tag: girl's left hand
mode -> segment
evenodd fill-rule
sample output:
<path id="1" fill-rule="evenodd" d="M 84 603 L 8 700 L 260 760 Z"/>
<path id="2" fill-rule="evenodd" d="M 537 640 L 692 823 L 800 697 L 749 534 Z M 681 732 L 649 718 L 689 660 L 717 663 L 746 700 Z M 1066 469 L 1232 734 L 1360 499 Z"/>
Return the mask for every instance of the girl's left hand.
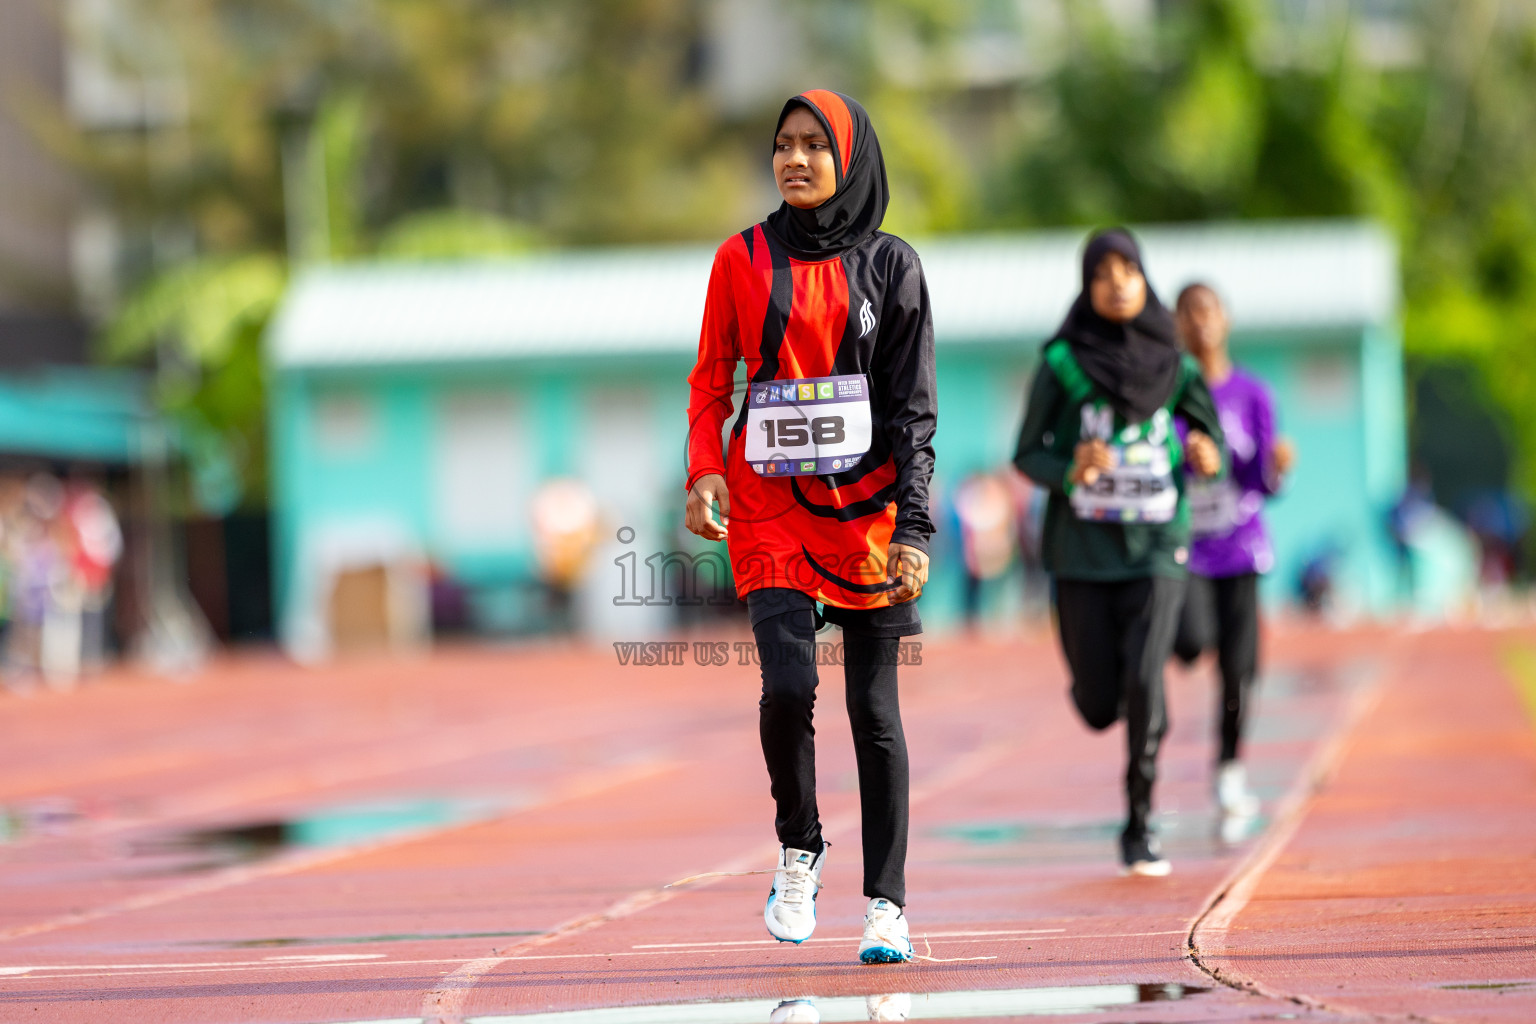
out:
<path id="1" fill-rule="evenodd" d="M 927 554 L 915 547 L 900 543 L 891 543 L 888 548 L 888 571 L 887 582 L 895 582 L 898 586 L 891 592 L 891 600 L 894 605 L 918 598 L 928 580 L 929 570 L 929 558 Z"/>
<path id="2" fill-rule="evenodd" d="M 1290 472 L 1295 462 L 1295 449 L 1291 442 L 1284 438 L 1277 438 L 1273 443 L 1271 456 L 1276 476 L 1284 477 Z"/>
<path id="3" fill-rule="evenodd" d="M 1216 475 L 1221 470 L 1221 457 L 1219 448 L 1209 436 L 1197 430 L 1190 430 L 1185 445 L 1186 460 L 1200 475 L 1208 477 Z"/>

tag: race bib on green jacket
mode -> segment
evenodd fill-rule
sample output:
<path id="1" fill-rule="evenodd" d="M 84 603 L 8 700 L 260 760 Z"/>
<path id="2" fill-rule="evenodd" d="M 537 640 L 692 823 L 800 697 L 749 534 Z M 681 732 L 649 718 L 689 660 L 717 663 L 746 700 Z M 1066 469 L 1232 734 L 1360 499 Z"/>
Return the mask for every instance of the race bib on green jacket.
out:
<path id="1" fill-rule="evenodd" d="M 1093 521 L 1158 524 L 1173 521 L 1179 510 L 1180 496 L 1175 475 L 1182 461 L 1182 453 L 1168 407 L 1161 408 L 1150 418 L 1138 424 L 1127 424 L 1101 396 L 1083 371 L 1065 341 L 1048 345 L 1044 357 L 1071 399 L 1079 405 L 1081 419 L 1077 441 L 1101 440 L 1108 445 L 1114 466 L 1101 472 L 1092 484 L 1065 484 L 1070 506 L 1078 518 Z"/>
<path id="2" fill-rule="evenodd" d="M 1178 510 L 1179 494 L 1174 477 L 1174 461 L 1169 439 L 1172 434 L 1171 419 L 1166 409 L 1160 409 L 1144 423 L 1113 431 L 1114 411 L 1100 401 L 1090 401 L 1081 406 L 1083 421 L 1081 440 L 1099 439 L 1106 442 L 1114 462 L 1113 468 L 1102 471 L 1092 484 L 1075 484 L 1070 487 L 1069 500 L 1075 514 L 1081 519 L 1125 523 L 1166 523 L 1174 518 Z"/>

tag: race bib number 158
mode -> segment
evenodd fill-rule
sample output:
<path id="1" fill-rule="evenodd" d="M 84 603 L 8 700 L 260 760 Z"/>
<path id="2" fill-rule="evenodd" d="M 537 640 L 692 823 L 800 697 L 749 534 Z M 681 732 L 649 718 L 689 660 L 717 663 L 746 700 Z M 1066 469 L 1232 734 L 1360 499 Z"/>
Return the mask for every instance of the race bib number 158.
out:
<path id="1" fill-rule="evenodd" d="M 872 427 L 867 379 L 863 374 L 752 383 L 749 388 L 745 446 L 745 460 L 760 475 L 796 476 L 834 474 L 856 466 L 871 445 Z"/>

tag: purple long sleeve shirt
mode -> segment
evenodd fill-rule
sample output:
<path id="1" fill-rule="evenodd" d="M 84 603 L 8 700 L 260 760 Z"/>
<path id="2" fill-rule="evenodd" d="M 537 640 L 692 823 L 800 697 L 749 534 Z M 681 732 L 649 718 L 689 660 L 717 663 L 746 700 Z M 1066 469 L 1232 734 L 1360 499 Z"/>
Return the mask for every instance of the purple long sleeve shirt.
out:
<path id="1" fill-rule="evenodd" d="M 1274 551 L 1261 513 L 1265 500 L 1277 492 L 1280 482 L 1272 461 L 1275 432 L 1273 402 L 1267 388 L 1256 378 L 1235 367 L 1225 381 L 1210 386 L 1231 455 L 1230 471 L 1224 477 L 1209 481 L 1191 478 L 1189 493 L 1194 528 L 1189 567 L 1195 574 L 1215 578 L 1267 572 L 1274 566 Z"/>

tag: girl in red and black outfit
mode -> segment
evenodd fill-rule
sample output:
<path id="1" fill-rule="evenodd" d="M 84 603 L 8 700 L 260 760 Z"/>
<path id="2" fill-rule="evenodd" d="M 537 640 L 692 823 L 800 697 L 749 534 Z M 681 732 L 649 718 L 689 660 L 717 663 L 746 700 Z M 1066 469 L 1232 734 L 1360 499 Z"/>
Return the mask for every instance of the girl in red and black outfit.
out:
<path id="1" fill-rule="evenodd" d="M 817 682 L 815 640 L 819 617 L 843 628 L 846 693 L 860 777 L 866 929 L 859 956 L 865 962 L 904 961 L 913 956 L 903 908 L 908 815 L 908 763 L 897 698 L 898 640 L 922 631 L 915 603 L 927 579 L 936 402 L 932 327 L 926 287 L 918 257 L 904 241 L 878 230 L 889 199 L 879 142 L 863 107 L 844 95 L 815 89 L 787 101 L 776 129 L 773 172 L 784 202 L 769 218 L 722 243 L 715 256 L 691 387 L 687 519 L 690 530 L 711 540 L 727 540 L 738 592 L 747 602 L 762 665 L 760 735 L 777 810 L 776 829 L 783 848 L 764 915 L 771 934 L 784 941 L 803 942 L 814 928 L 816 893 L 826 854 L 816 802 L 812 713 Z M 817 377 L 868 399 L 836 408 L 867 423 L 868 450 L 838 456 L 748 461 L 761 403 Z M 738 360 L 746 359 L 750 399 L 733 418 L 733 379 Z"/>

